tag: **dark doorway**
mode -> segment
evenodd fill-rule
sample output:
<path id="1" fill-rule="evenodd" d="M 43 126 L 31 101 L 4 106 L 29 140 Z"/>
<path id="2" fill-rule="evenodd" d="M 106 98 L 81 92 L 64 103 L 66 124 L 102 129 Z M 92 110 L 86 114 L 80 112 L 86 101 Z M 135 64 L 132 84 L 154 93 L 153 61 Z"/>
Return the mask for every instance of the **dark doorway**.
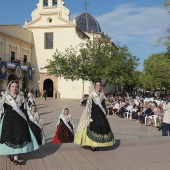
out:
<path id="1" fill-rule="evenodd" d="M 47 92 L 47 97 L 53 97 L 53 81 L 50 79 L 46 79 L 43 84 L 43 90 L 46 90 Z"/>
<path id="2" fill-rule="evenodd" d="M 23 77 L 22 87 L 23 91 L 28 88 L 28 84 L 29 84 L 28 80 L 26 76 Z"/>

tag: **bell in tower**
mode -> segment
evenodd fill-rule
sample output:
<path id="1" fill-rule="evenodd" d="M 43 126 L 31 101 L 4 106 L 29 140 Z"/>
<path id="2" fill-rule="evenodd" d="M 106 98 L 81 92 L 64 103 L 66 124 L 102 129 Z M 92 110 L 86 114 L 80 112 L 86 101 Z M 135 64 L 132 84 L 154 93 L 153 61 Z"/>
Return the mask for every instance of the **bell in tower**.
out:
<path id="1" fill-rule="evenodd" d="M 53 0 L 53 6 L 57 6 L 57 0 Z"/>
<path id="2" fill-rule="evenodd" d="M 48 6 L 48 0 L 43 0 L 43 6 L 46 7 Z"/>

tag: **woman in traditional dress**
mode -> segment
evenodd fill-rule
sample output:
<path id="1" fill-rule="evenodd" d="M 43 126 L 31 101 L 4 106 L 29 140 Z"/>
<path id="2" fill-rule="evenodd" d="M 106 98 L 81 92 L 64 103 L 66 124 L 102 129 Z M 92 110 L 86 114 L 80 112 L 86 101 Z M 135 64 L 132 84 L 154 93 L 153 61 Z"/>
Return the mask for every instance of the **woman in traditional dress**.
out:
<path id="1" fill-rule="evenodd" d="M 28 110 L 29 121 L 30 119 L 29 125 L 36 139 L 38 144 L 40 145 L 44 145 L 45 144 L 45 140 L 43 128 L 43 124 L 41 120 L 40 116 L 36 108 L 36 105 L 31 105 L 29 111 Z"/>
<path id="2" fill-rule="evenodd" d="M 74 132 L 73 130 L 74 126 L 71 115 L 70 116 L 69 109 L 67 108 L 65 108 L 60 115 L 58 121 L 56 131 L 54 137 L 52 141 L 53 144 L 66 143 L 72 143 L 74 140 Z"/>
<path id="3" fill-rule="evenodd" d="M 8 85 L 3 99 L 4 103 L 3 105 L 4 109 L 4 114 L 3 112 L 2 120 L 0 126 L 0 155 L 8 155 L 8 156 L 12 162 L 17 165 L 21 163 L 18 160 L 18 154 L 30 152 L 38 149 L 39 147 L 37 142 L 28 124 L 28 117 L 27 113 L 25 109 L 25 104 L 24 97 L 19 95 L 19 85 L 18 81 L 14 80 L 12 80 Z"/>
<path id="4" fill-rule="evenodd" d="M 109 125 L 107 117 L 107 111 L 105 102 L 105 98 L 104 93 L 100 90 L 102 90 L 102 85 L 101 81 L 96 81 L 94 85 L 95 86 L 95 90 L 89 95 L 88 101 L 86 106 L 81 117 L 78 127 L 76 131 L 75 138 L 74 140 L 76 144 L 78 144 L 82 146 L 91 146 L 91 150 L 94 151 L 99 150 L 98 147 L 106 147 L 111 146 L 115 143 L 114 136 Z"/>
<path id="5" fill-rule="evenodd" d="M 27 103 L 28 107 L 27 105 L 28 109 L 29 111 L 29 109 L 32 105 L 36 105 L 33 93 L 30 92 L 29 95 L 28 102 Z"/>

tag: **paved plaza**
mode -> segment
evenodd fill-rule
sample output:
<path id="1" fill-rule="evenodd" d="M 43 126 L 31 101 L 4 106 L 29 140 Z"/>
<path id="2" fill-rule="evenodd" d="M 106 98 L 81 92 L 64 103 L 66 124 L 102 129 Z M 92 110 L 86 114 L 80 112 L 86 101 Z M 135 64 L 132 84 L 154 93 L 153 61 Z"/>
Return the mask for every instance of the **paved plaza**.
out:
<path id="1" fill-rule="evenodd" d="M 52 145 L 51 142 L 53 136 L 55 132 L 56 124 L 60 113 L 63 108 L 68 107 L 73 118 L 74 123 L 76 128 L 83 110 L 83 107 L 79 105 L 79 100 L 65 99 L 57 99 L 47 98 L 47 101 L 41 98 L 36 99 L 36 100 L 41 118 L 44 124 L 44 129 L 46 137 L 46 145 L 39 148 L 41 149 L 34 152 L 20 155 L 21 165 L 17 166 L 13 165 L 6 156 L 0 156 L 0 170 L 161 170 L 170 170 L 170 137 L 161 137 L 161 132 L 155 128 L 137 123 L 133 121 L 126 118 L 120 118 L 116 116 L 110 116 L 109 121 L 114 134 L 116 140 L 116 144 L 112 147 L 106 148 L 101 148 L 100 151 L 93 152 L 87 147 L 84 148 L 72 143 L 68 144 L 56 145 Z"/>

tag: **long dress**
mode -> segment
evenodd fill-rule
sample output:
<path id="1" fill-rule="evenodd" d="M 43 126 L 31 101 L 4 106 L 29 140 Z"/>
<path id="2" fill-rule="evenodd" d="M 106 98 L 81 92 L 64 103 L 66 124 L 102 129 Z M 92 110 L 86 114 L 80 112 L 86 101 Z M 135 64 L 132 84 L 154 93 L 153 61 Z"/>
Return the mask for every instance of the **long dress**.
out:
<path id="1" fill-rule="evenodd" d="M 4 111 L 3 104 L 3 100 L 1 98 L 0 103 L 0 124 L 1 122 L 1 117 Z"/>
<path id="2" fill-rule="evenodd" d="M 3 105 L 4 107 L 4 112 L 0 126 L 0 155 L 10 155 L 14 154 L 25 153 L 33 151 L 38 149 L 39 147 L 37 142 L 30 128 L 29 127 L 27 117 L 28 119 L 28 116 L 24 106 L 24 98 L 19 95 L 14 99 L 11 95 L 10 101 L 13 100 L 23 113 L 23 116 L 16 112 L 9 101 L 7 100 L 6 99 Z"/>
<path id="3" fill-rule="evenodd" d="M 45 143 L 45 139 L 42 129 L 43 129 L 43 125 L 40 117 L 38 112 L 37 112 L 33 115 L 30 111 L 28 112 L 30 123 L 29 121 L 29 125 L 36 139 L 38 144 L 40 145 L 44 145 Z"/>
<path id="4" fill-rule="evenodd" d="M 94 90 L 89 96 L 89 98 L 86 106 L 81 117 L 75 136 L 74 142 L 82 146 L 100 147 L 104 147 L 111 146 L 115 143 L 114 136 L 110 127 L 109 123 L 107 119 L 107 111 L 105 101 L 104 93 L 102 91 L 99 96 Z"/>
<path id="5" fill-rule="evenodd" d="M 58 121 L 57 126 L 57 128 L 54 136 L 52 142 L 52 144 L 69 143 L 70 143 L 74 142 L 74 138 L 73 125 L 74 127 L 70 113 L 68 116 L 63 116 L 65 115 L 61 114 Z"/>

